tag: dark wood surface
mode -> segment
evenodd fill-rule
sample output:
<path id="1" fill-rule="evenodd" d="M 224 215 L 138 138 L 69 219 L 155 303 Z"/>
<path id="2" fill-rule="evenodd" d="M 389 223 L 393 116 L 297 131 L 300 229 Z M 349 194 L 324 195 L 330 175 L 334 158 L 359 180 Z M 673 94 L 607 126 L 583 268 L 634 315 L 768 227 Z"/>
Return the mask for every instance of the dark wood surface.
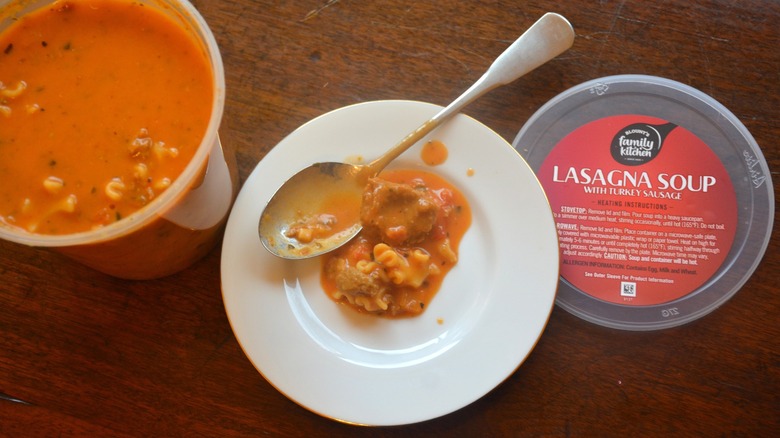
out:
<path id="1" fill-rule="evenodd" d="M 236 342 L 223 307 L 220 286 L 220 248 L 182 273 L 155 281 L 121 281 L 93 271 L 49 251 L 0 242 L 0 394 L 0 436 L 331 436 L 441 434 L 464 436 L 769 436 L 780 432 L 780 289 L 780 247 L 777 222 L 764 260 L 742 290 L 714 313 L 684 326 L 656 332 L 626 332 L 598 327 L 555 307 L 542 338 L 526 362 L 494 391 L 459 411 L 420 424 L 387 428 L 365 428 L 337 423 L 307 411 L 282 395 L 254 369 Z M 409 99 L 447 104 L 480 76 L 495 56 L 547 10 L 564 14 L 574 25 L 578 37 L 572 50 L 515 83 L 490 93 L 465 111 L 511 141 L 528 117 L 555 95 L 586 80 L 614 74 L 637 73 L 661 76 L 691 85 L 719 100 L 743 121 L 762 148 L 771 168 L 776 193 L 780 180 L 780 3 L 774 0 L 620 1 L 312 1 L 196 0 L 195 4 L 215 32 L 224 60 L 229 91 L 221 134 L 237 151 L 241 182 L 273 146 L 306 120 L 342 106 L 370 100 Z"/>

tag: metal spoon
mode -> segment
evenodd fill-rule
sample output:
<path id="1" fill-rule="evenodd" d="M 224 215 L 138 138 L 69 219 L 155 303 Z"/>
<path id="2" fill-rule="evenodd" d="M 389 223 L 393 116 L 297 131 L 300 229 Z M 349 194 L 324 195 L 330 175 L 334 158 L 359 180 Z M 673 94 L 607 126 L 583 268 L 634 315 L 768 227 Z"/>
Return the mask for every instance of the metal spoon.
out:
<path id="1" fill-rule="evenodd" d="M 260 217 L 258 231 L 264 247 L 274 255 L 287 259 L 302 259 L 317 256 L 335 249 L 352 239 L 361 229 L 359 210 L 362 193 L 369 178 L 376 175 L 393 160 L 442 123 L 461 111 L 466 106 L 490 90 L 513 81 L 567 50 L 574 42 L 574 31 L 569 22 L 562 16 L 554 13 L 547 13 L 542 17 L 498 57 L 480 79 L 453 102 L 404 138 L 385 154 L 367 165 L 354 165 L 334 162 L 316 163 L 296 174 L 281 186 L 268 203 Z M 305 217 L 314 217 L 327 212 L 323 210 L 323 201 L 334 198 L 355 200 L 347 203 L 355 206 L 354 211 L 350 211 L 346 221 L 342 219 L 339 230 L 329 236 L 304 242 L 286 235 L 290 225 Z"/>

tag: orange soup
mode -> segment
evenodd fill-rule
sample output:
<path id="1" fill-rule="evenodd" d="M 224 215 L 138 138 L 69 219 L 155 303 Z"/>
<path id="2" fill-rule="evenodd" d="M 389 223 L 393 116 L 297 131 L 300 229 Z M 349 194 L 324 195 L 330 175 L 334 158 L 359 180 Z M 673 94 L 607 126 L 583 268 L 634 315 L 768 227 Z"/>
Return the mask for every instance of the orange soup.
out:
<path id="1" fill-rule="evenodd" d="M 471 211 L 468 202 L 460 191 L 438 175 L 418 170 L 394 170 L 384 172 L 377 178 L 370 180 L 363 197 L 361 209 L 361 222 L 364 228 L 353 241 L 323 258 L 321 281 L 323 288 L 331 299 L 349 306 L 358 311 L 391 318 L 414 316 L 422 313 L 439 289 L 445 276 L 458 261 L 458 247 L 463 236 L 471 223 Z"/>
<path id="2" fill-rule="evenodd" d="M 63 0 L 24 16 L 0 34 L 0 221 L 32 233 L 49 234 L 69 234 L 106 226 L 128 216 L 154 199 L 178 177 L 200 144 L 208 125 L 213 103 L 212 71 L 204 49 L 178 24 L 153 7 L 127 0 Z"/>

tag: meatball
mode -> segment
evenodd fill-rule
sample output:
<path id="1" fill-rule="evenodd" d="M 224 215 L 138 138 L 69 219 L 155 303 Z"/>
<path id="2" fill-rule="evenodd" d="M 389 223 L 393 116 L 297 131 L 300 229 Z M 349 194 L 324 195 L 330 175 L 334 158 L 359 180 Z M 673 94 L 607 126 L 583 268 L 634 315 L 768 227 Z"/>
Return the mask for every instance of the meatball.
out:
<path id="1" fill-rule="evenodd" d="M 387 286 L 376 277 L 364 273 L 354 267 L 348 267 L 343 259 L 338 258 L 330 261 L 327 266 L 327 275 L 335 280 L 338 290 L 342 292 L 353 296 L 358 295 L 365 295 L 373 297 L 383 294 L 387 291 Z"/>
<path id="2" fill-rule="evenodd" d="M 361 222 L 366 231 L 378 233 L 383 241 L 393 246 L 399 246 L 417 243 L 424 240 L 433 227 L 437 218 L 439 207 L 426 187 L 399 183 L 395 183 L 378 178 L 371 178 L 363 194 L 361 210 Z"/>

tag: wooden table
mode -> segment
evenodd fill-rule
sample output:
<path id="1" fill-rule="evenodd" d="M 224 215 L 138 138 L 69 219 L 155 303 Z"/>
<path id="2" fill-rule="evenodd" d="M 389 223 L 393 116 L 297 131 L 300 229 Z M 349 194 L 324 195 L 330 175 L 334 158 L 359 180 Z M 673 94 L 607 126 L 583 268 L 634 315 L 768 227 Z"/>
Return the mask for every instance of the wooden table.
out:
<path id="1" fill-rule="evenodd" d="M 93 271 L 49 251 L 0 242 L 0 436 L 330 436 L 440 434 L 463 436 L 767 436 L 780 431 L 780 286 L 780 243 L 777 223 L 764 259 L 742 290 L 714 313 L 684 326 L 655 332 L 616 331 L 588 323 L 556 307 L 538 345 L 520 368 L 487 396 L 458 411 L 423 423 L 389 428 L 366 428 L 338 423 L 310 412 L 279 393 L 252 366 L 235 339 L 225 313 L 220 290 L 220 248 L 182 273 L 154 281 L 121 281 Z M 242 182 L 273 146 L 306 120 L 342 106 L 370 100 L 407 99 L 446 104 L 477 79 L 495 56 L 546 11 L 556 11 L 570 19 L 578 35 L 572 50 L 510 86 L 494 91 L 464 111 L 511 141 L 525 121 L 545 102 L 570 87 L 601 76 L 630 73 L 656 75 L 686 83 L 714 97 L 741 119 L 761 146 L 773 172 L 775 193 L 780 187 L 780 3 L 773 0 L 729 1 L 496 1 L 474 2 L 309 0 L 292 2 L 199 0 L 194 2 L 214 31 L 224 57 L 228 93 L 221 138 L 236 149 Z"/>

